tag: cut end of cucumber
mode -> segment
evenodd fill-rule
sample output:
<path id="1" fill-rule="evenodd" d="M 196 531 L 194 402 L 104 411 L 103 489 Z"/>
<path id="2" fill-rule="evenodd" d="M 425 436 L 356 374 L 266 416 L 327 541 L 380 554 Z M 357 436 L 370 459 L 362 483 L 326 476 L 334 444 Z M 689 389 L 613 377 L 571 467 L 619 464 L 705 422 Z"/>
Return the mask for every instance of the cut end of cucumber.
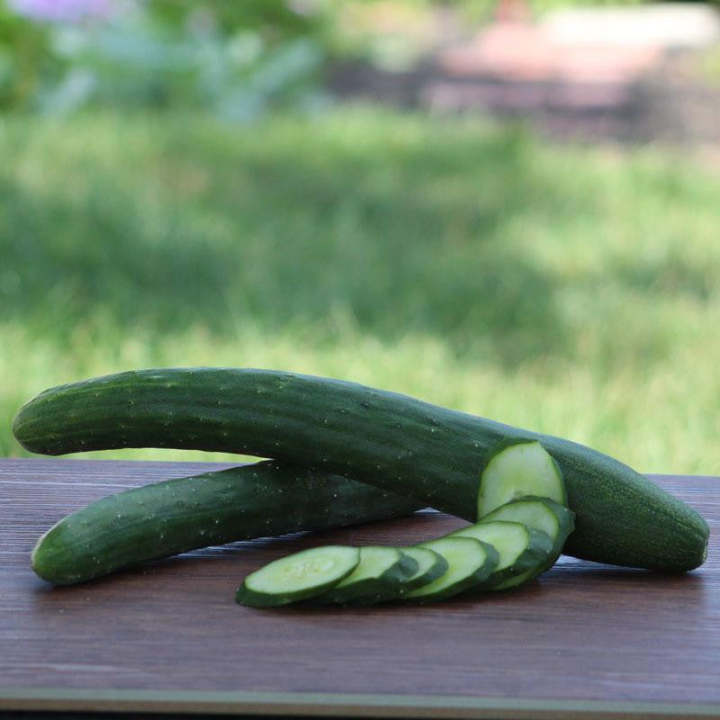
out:
<path id="1" fill-rule="evenodd" d="M 478 496 L 478 520 L 495 509 L 515 499 L 530 495 L 549 498 L 562 505 L 567 505 L 567 496 L 562 474 L 556 462 L 538 441 L 522 442 L 504 446 L 493 454 L 482 474 Z"/>
<path id="2" fill-rule="evenodd" d="M 239 603 L 257 607 L 267 607 L 283 605 L 312 597 L 335 585 L 351 574 L 359 564 L 360 552 L 358 548 L 346 546 L 327 546 L 306 550 L 274 561 L 249 575 L 237 592 L 236 598 Z"/>

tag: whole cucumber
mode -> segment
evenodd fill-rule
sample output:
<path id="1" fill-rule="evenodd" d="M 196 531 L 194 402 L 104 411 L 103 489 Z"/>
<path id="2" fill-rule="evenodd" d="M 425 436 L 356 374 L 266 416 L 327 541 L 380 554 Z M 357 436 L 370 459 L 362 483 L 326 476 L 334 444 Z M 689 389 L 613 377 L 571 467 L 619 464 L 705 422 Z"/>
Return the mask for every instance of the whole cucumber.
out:
<path id="1" fill-rule="evenodd" d="M 516 428 L 466 413 L 450 410 L 399 394 L 344 381 L 270 370 L 219 368 L 178 368 L 131 371 L 48 389 L 24 406 L 15 419 L 14 432 L 19 442 L 30 451 L 52 454 L 126 447 L 190 448 L 271 457 L 325 470 L 379 486 L 475 522 L 480 472 L 498 443 L 512 439 L 539 440 L 559 464 L 567 484 L 569 506 L 576 514 L 576 527 L 564 552 L 594 561 L 669 571 L 686 571 L 701 565 L 706 556 L 709 528 L 697 512 L 621 462 L 575 442 Z"/>
<path id="2" fill-rule="evenodd" d="M 315 472 L 271 461 L 167 481 L 125 491 L 100 499 L 62 519 L 41 537 L 32 554 L 32 567 L 39 576 L 56 585 L 80 583 L 145 561 L 166 557 L 194 549 L 236 541 L 308 530 L 320 530 L 407 515 L 420 507 L 417 503 L 372 486 L 323 472 Z"/>

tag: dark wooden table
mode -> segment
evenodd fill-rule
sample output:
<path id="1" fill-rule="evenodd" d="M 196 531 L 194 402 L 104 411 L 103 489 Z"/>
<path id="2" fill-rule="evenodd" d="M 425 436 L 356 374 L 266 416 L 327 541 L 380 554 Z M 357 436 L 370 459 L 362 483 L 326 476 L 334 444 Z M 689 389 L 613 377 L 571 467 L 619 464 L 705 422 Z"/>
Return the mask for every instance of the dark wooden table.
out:
<path id="1" fill-rule="evenodd" d="M 720 717 L 720 478 L 655 476 L 656 481 L 697 508 L 713 527 L 708 562 L 700 569 L 684 576 L 665 576 L 564 558 L 539 580 L 515 592 L 421 607 L 262 611 L 239 607 L 232 598 L 244 574 L 282 553 L 321 543 L 407 543 L 445 532 L 461 524 L 457 519 L 429 511 L 404 519 L 316 535 L 242 543 L 195 552 L 79 586 L 53 589 L 32 574 L 28 557 L 37 537 L 60 517 L 101 496 L 134 486 L 225 466 L 204 464 L 25 459 L 0 461 L 0 712 L 20 711 L 164 712 L 386 717 L 503 718 Z"/>

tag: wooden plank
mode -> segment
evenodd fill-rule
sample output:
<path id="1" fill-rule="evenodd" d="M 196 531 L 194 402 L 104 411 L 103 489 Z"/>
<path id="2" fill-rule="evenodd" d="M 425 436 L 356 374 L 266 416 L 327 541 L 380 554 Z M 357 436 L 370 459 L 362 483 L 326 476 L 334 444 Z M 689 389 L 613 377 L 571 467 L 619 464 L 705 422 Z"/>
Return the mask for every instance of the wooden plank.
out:
<path id="1" fill-rule="evenodd" d="M 93 500 L 124 488 L 226 466 L 214 464 L 21 459 L 0 462 L 0 709 L 142 711 L 406 717 L 584 718 L 720 716 L 720 478 L 657 476 L 657 482 L 699 509 L 712 527 L 709 560 L 701 569 L 683 576 L 666 576 L 565 558 L 540 580 L 515 592 L 421 607 L 261 611 L 236 606 L 232 594 L 244 575 L 277 555 L 326 542 L 405 544 L 447 531 L 463 523 L 438 512 L 316 535 L 241 543 L 194 552 L 80 586 L 52 589 L 29 571 L 29 553 L 37 537 L 61 516 Z"/>

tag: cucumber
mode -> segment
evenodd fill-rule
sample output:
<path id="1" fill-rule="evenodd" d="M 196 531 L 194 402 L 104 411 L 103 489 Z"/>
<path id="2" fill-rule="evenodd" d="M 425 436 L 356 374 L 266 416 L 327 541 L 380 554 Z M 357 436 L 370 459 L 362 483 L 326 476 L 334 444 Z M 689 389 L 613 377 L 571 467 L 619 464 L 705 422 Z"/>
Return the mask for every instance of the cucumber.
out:
<path id="1" fill-rule="evenodd" d="M 507 590 L 519 586 L 528 582 L 543 572 L 548 567 L 544 567 L 542 563 L 540 563 L 536 566 L 530 568 L 526 571 L 510 577 L 491 588 L 494 591 L 498 591 Z"/>
<path id="2" fill-rule="evenodd" d="M 165 557 L 193 549 L 235 541 L 307 530 L 319 530 L 405 515 L 420 507 L 417 503 L 367 485 L 323 472 L 316 472 L 270 461 L 162 482 L 122 492 L 99 500 L 61 520 L 41 537 L 32 553 L 32 567 L 40 577 L 56 585 L 80 583 L 144 561 Z"/>
<path id="3" fill-rule="evenodd" d="M 431 582 L 445 573 L 448 568 L 448 564 L 444 557 L 429 548 L 417 546 L 399 548 L 402 554 L 410 557 L 415 561 L 417 568 L 413 573 L 408 575 L 390 587 L 384 588 L 384 592 L 366 596 L 361 596 L 352 600 L 350 604 L 366 605 L 402 599 L 409 592 Z"/>
<path id="4" fill-rule="evenodd" d="M 334 545 L 308 549 L 276 560 L 248 575 L 236 593 L 236 599 L 238 603 L 254 607 L 275 607 L 285 605 L 315 596 L 336 585 L 352 574 L 360 562 L 361 554 L 358 548 Z"/>
<path id="5" fill-rule="evenodd" d="M 448 564 L 448 569 L 435 580 L 405 594 L 403 598 L 410 601 L 431 602 L 447 599 L 484 583 L 496 567 L 498 560 L 498 553 L 492 546 L 469 537 L 449 537 L 449 536 L 422 543 L 422 547 L 428 548 L 442 555 Z"/>
<path id="6" fill-rule="evenodd" d="M 569 507 L 576 513 L 576 528 L 565 546 L 566 553 L 594 561 L 668 571 L 689 571 L 705 561 L 709 530 L 700 514 L 627 466 L 599 452 L 561 438 L 530 432 L 466 413 L 445 409 L 402 395 L 342 381 L 283 372 L 251 369 L 176 368 L 127 372 L 48 389 L 20 409 L 13 426 L 16 438 L 29 451 L 51 454 L 129 447 L 185 448 L 252 454 L 319 468 L 388 489 L 475 523 L 480 473 L 500 441 L 538 440 L 557 462 L 566 482 Z"/>
<path id="7" fill-rule="evenodd" d="M 447 571 L 448 567 L 447 560 L 441 555 L 428 547 L 415 546 L 401 548 L 403 553 L 413 558 L 418 563 L 418 568 L 416 572 L 406 578 L 400 585 L 400 596 L 404 595 L 413 590 L 429 583 L 441 576 Z"/>
<path id="8" fill-rule="evenodd" d="M 496 508 L 518 497 L 532 495 L 549 498 L 561 505 L 567 505 L 567 494 L 561 471 L 557 464 L 538 441 L 528 442 L 520 442 L 502 443 L 501 448 L 495 449 L 482 473 L 478 497 L 478 518 L 482 518 Z"/>
<path id="9" fill-rule="evenodd" d="M 498 561 L 494 570 L 483 585 L 483 589 L 506 588 L 508 582 L 521 576 L 524 581 L 545 566 L 552 551 L 553 541 L 543 532 L 516 522 L 496 521 L 482 521 L 451 533 L 450 537 L 469 537 L 491 545 L 498 552 Z"/>
<path id="10" fill-rule="evenodd" d="M 528 527 L 541 531 L 551 538 L 553 546 L 548 562 L 541 572 L 550 568 L 561 554 L 567 538 L 574 529 L 574 515 L 571 510 L 547 498 L 528 496 L 515 499 L 497 508 L 482 518 L 482 522 L 498 520 L 502 521 L 519 522 Z"/>
<path id="11" fill-rule="evenodd" d="M 401 582 L 418 571 L 418 564 L 415 559 L 393 547 L 367 546 L 360 549 L 360 563 L 352 573 L 325 593 L 315 598 L 317 602 L 343 604 L 354 602 L 360 602 L 367 604 L 380 602 L 398 595 Z"/>
<path id="12" fill-rule="evenodd" d="M 482 474 L 478 500 L 478 514 L 483 521 L 496 520 L 516 521 L 542 532 L 552 540 L 553 546 L 545 562 L 530 567 L 497 584 L 497 589 L 506 589 L 528 581 L 553 566 L 561 553 L 568 536 L 574 527 L 574 514 L 564 506 L 568 499 L 561 469 L 538 441 L 528 442 L 505 441 L 492 453 Z M 515 501 L 525 495 L 531 498 L 521 504 Z M 531 496 L 539 496 L 534 501 Z"/>

